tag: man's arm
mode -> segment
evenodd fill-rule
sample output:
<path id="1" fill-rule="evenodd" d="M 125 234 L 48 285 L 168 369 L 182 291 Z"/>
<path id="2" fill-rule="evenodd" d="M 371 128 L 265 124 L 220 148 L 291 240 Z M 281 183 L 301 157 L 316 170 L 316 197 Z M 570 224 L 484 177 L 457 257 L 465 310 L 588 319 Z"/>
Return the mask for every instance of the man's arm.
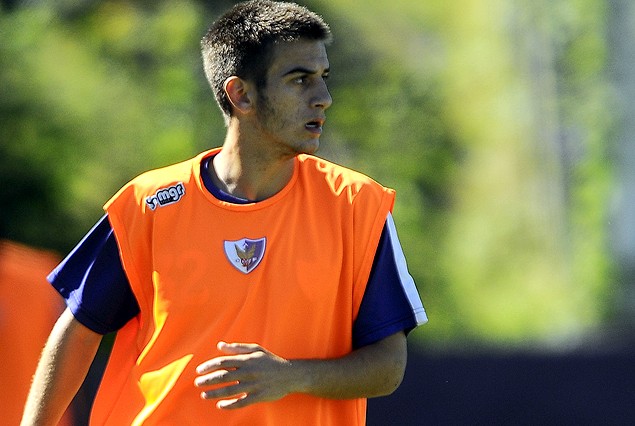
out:
<path id="1" fill-rule="evenodd" d="M 315 359 L 299 360 L 285 360 L 257 345 L 237 343 L 233 344 L 219 343 L 218 348 L 229 355 L 214 358 L 200 365 L 197 369 L 199 376 L 195 382 L 196 386 L 203 388 L 216 385 L 226 385 L 220 388 L 201 392 L 201 397 L 205 399 L 221 399 L 216 405 L 220 408 L 240 408 L 258 402 L 277 400 L 291 393 L 304 393 L 323 398 L 346 399 L 381 396 L 392 393 L 400 384 L 405 370 L 407 357 L 406 336 L 402 331 L 374 343 L 360 348 L 341 358 L 320 360 Z"/>
<path id="2" fill-rule="evenodd" d="M 103 335 L 94 332 L 84 326 L 76 320 L 70 310 L 66 309 L 56 323 L 51 333 L 41 356 L 27 400 L 21 426 L 48 425 L 56 425 L 69 405 L 84 380 L 100 344 Z"/>

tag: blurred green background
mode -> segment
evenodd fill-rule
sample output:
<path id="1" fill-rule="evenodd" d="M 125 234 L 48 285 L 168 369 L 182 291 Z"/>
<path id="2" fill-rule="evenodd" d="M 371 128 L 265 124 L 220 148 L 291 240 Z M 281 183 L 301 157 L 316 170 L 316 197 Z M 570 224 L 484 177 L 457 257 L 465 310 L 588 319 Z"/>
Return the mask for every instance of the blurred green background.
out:
<path id="1" fill-rule="evenodd" d="M 406 256 L 431 321 L 411 334 L 413 343 L 430 348 L 526 348 L 562 350 L 600 344 L 633 335 L 635 247 L 630 210 L 635 209 L 631 175 L 635 174 L 633 114 L 633 47 L 635 6 L 624 0 L 484 0 L 442 1 L 382 0 L 367 2 L 314 0 L 302 2 L 329 20 L 336 40 L 330 47 L 332 105 L 320 151 L 322 156 L 359 170 L 398 191 L 395 218 Z M 102 214 L 101 205 L 124 183 L 144 170 L 180 161 L 221 143 L 225 134 L 221 116 L 203 76 L 198 43 L 208 26 L 233 1 L 0 1 L 0 237 L 66 254 Z"/>

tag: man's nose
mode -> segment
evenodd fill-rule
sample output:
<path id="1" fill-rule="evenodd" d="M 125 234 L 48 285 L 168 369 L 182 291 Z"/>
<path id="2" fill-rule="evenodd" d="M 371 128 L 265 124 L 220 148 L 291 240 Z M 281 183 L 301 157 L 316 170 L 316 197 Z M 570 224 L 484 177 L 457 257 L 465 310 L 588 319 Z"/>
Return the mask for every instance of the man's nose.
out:
<path id="1" fill-rule="evenodd" d="M 312 106 L 324 109 L 326 109 L 330 107 L 333 101 L 325 81 L 322 81 L 318 88 L 314 98 L 313 99 Z"/>

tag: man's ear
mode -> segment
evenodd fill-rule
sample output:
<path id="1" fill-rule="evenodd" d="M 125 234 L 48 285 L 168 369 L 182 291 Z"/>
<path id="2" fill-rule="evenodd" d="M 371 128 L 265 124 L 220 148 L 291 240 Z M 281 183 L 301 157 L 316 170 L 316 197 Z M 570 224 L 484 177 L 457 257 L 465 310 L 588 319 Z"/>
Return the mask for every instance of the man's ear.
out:
<path id="1" fill-rule="evenodd" d="M 224 89 L 227 96 L 233 107 L 240 112 L 247 113 L 252 106 L 251 91 L 251 85 L 240 78 L 235 76 L 233 76 L 226 79 L 224 85 Z"/>

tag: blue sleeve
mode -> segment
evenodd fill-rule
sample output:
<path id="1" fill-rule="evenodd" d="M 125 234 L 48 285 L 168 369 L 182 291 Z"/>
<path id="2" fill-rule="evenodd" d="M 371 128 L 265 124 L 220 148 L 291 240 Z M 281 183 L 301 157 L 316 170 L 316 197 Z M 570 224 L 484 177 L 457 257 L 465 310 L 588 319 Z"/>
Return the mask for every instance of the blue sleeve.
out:
<path id="1" fill-rule="evenodd" d="M 116 241 L 107 216 L 105 214 L 63 261 L 48 275 L 48 280 L 66 301 L 67 305 L 78 321 L 95 332 L 105 334 L 118 330 L 139 313 L 139 308 L 122 266 Z"/>
<path id="2" fill-rule="evenodd" d="M 409 332 L 418 325 L 428 322 L 426 314 L 413 280 L 408 271 L 404 256 L 396 232 L 392 217 L 389 213 L 380 240 L 369 279 L 353 329 L 353 348 L 359 348 L 378 341 L 400 331 Z"/>

